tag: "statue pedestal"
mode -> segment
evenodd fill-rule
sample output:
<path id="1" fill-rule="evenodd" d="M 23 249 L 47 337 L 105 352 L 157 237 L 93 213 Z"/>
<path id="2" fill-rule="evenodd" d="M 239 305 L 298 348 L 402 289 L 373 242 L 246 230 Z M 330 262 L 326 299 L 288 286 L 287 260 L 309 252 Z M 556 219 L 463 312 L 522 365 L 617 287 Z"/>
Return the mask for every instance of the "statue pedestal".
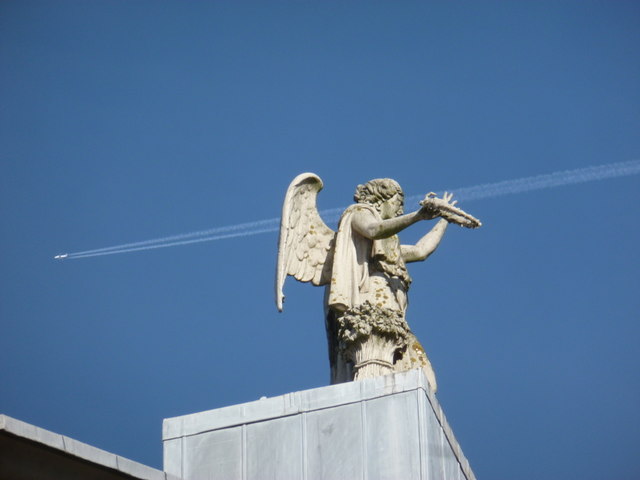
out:
<path id="1" fill-rule="evenodd" d="M 476 480 L 446 420 L 437 400 L 429 389 L 426 377 L 420 369 L 407 372 L 319 388 L 163 420 L 164 472 L 189 480 L 212 479 L 237 480 L 289 479 L 326 480 L 347 479 L 366 479 Z"/>

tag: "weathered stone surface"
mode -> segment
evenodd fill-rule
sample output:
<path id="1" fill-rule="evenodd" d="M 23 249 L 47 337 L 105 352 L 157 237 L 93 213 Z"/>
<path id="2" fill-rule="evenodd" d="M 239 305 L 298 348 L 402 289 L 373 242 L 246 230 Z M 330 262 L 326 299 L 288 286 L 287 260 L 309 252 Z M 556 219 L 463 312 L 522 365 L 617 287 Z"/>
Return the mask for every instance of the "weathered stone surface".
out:
<path id="1" fill-rule="evenodd" d="M 345 209 L 336 233 L 324 223 L 316 207 L 316 196 L 324 185 L 316 174 L 306 173 L 296 177 L 288 188 L 283 205 L 276 278 L 276 303 L 279 310 L 283 307 L 283 285 L 288 274 L 300 281 L 326 286 L 325 311 L 332 384 L 422 368 L 433 390 L 437 389 L 434 370 L 422 346 L 411 332 L 406 322 L 407 294 L 411 280 L 405 264 L 424 260 L 436 250 L 450 222 L 473 229 L 481 226 L 479 221 L 454 205 L 452 195 L 445 193 L 444 198 L 429 194 L 421 204 L 421 208 L 409 214 L 403 215 L 404 195 L 399 185 L 392 179 L 375 179 L 357 187 L 354 198 L 357 203 Z M 440 221 L 414 245 L 401 245 L 397 234 L 416 222 L 442 217 Z"/>
<path id="2" fill-rule="evenodd" d="M 165 472 L 191 480 L 204 478 L 232 480 L 276 478 L 327 479 L 350 478 L 369 479 L 474 480 L 474 476 L 421 369 L 293 393 L 281 396 L 165 420 L 163 426 Z"/>

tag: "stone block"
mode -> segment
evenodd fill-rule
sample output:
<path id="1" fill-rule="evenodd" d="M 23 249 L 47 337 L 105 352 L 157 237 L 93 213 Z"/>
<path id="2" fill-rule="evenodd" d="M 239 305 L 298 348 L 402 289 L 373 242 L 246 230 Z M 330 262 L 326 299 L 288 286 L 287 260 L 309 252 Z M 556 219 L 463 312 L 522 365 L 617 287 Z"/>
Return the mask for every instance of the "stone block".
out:
<path id="1" fill-rule="evenodd" d="M 165 420 L 163 425 L 164 459 L 164 472 L 189 480 L 209 479 L 240 480 L 295 478 L 308 480 L 339 479 L 391 480 L 396 478 L 423 480 L 476 480 L 454 436 L 422 370 L 406 372 L 287 394 L 281 396 Z"/>

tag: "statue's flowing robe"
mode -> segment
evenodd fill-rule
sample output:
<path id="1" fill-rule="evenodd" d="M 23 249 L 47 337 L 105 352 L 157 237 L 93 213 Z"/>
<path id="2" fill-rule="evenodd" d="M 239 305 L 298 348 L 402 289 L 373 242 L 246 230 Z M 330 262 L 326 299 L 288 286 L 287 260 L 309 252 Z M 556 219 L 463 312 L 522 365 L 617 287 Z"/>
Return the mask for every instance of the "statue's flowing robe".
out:
<path id="1" fill-rule="evenodd" d="M 339 383 L 352 380 L 353 376 L 351 367 L 339 351 L 337 340 L 337 318 L 346 311 L 368 301 L 373 305 L 392 309 L 400 314 L 404 318 L 407 306 L 407 293 L 411 280 L 405 265 L 398 236 L 394 235 L 384 239 L 372 240 L 360 234 L 353 229 L 353 216 L 359 211 L 365 210 L 371 213 L 377 221 L 382 221 L 381 216 L 374 207 L 366 204 L 356 204 L 347 208 L 341 218 L 335 240 L 331 279 L 325 294 L 326 309 L 325 313 L 331 369 L 331 383 Z M 404 371 L 418 367 L 423 368 L 434 392 L 437 388 L 434 371 L 419 341 L 410 332 L 407 350 L 395 365 L 395 371 Z"/>
<path id="2" fill-rule="evenodd" d="M 394 235 L 386 239 L 372 240 L 354 231 L 352 224 L 353 216 L 359 211 L 365 210 L 371 213 L 377 221 L 383 221 L 374 207 L 364 204 L 355 204 L 346 209 L 341 219 L 336 237 L 331 279 L 328 289 L 327 306 L 338 311 L 344 311 L 368 301 L 375 305 L 391 308 L 404 315 L 407 306 L 406 295 L 411 280 L 405 266 L 398 237 Z"/>
<path id="3" fill-rule="evenodd" d="M 336 236 L 331 278 L 327 305 L 335 310 L 344 311 L 360 303 L 360 290 L 368 287 L 370 254 L 372 241 L 365 237 L 353 231 L 352 222 L 353 216 L 358 210 L 363 209 L 371 211 L 375 216 L 380 217 L 372 206 L 357 204 L 346 209 L 341 218 Z"/>

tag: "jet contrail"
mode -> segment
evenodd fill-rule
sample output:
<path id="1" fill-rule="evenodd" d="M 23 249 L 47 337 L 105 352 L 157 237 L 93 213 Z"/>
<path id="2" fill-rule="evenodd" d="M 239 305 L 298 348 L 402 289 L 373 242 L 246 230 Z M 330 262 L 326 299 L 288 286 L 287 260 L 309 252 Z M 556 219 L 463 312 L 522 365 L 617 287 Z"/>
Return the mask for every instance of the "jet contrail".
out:
<path id="1" fill-rule="evenodd" d="M 485 198 L 491 198 L 504 195 L 514 194 L 572 184 L 582 183 L 616 177 L 627 176 L 640 173 L 640 160 L 610 164 L 563 171 L 488 184 L 452 189 L 456 199 L 464 201 L 478 200 Z M 417 195 L 416 199 L 423 199 Z"/>
<path id="2" fill-rule="evenodd" d="M 224 239 L 248 236 L 264 233 L 273 232 L 279 230 L 279 225 L 265 228 L 249 230 L 233 233 L 215 235 L 202 238 L 195 238 L 183 240 L 166 242 L 141 246 L 130 246 L 126 248 L 121 248 L 114 250 L 107 250 L 90 253 L 84 253 L 80 252 L 71 254 L 67 256 L 61 255 L 53 258 L 64 258 L 75 259 L 92 257 L 116 254 L 176 246 Z M 136 242 L 139 245 L 145 242 Z"/>
<path id="3" fill-rule="evenodd" d="M 455 198 L 464 201 L 471 201 L 567 185 L 632 175 L 640 173 L 640 160 L 630 161 L 556 172 L 528 177 L 448 190 L 455 193 Z M 77 259 L 162 248 L 231 238 L 242 237 L 277 231 L 279 227 L 280 217 L 214 228 L 107 247 L 64 254 L 56 255 L 54 259 Z M 346 207 L 321 210 L 320 213 L 326 221 L 335 221 Z M 407 203 L 421 201 L 424 195 L 415 195 L 406 198 Z"/>
<path id="4" fill-rule="evenodd" d="M 132 251 L 142 250 L 141 247 L 159 244 L 171 244 L 165 246 L 172 246 L 180 244 L 182 240 L 207 237 L 206 238 L 210 239 L 232 238 L 227 236 L 217 237 L 225 232 L 249 230 L 253 230 L 263 226 L 274 225 L 278 226 L 279 218 L 263 220 L 213 228 L 189 233 L 180 234 L 113 246 L 71 253 L 63 255 L 56 256 L 56 258 L 72 258 L 92 256 L 95 254 L 106 254 L 114 249 L 120 253 L 121 250 Z M 208 238 L 213 236 L 217 238 Z M 191 244 L 196 242 L 187 242 Z"/>

